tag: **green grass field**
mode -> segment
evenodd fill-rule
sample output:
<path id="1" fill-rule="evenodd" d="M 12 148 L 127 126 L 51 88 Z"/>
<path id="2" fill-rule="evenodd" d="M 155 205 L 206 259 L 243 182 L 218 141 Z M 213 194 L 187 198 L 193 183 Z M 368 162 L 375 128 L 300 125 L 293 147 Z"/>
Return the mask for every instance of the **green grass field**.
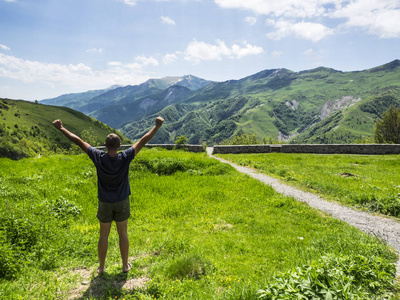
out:
<path id="1" fill-rule="evenodd" d="M 272 295 L 279 295 L 278 299 L 300 299 L 298 295 L 308 295 L 306 299 L 375 299 L 388 299 L 389 295 L 396 292 L 393 282 L 395 274 L 394 262 L 398 256 L 380 241 L 365 234 L 346 224 L 294 200 L 276 193 L 273 189 L 245 175 L 239 173 L 230 166 L 201 154 L 153 149 L 143 149 L 131 166 L 130 179 L 132 191 L 131 201 L 132 215 L 128 224 L 132 270 L 127 276 L 122 275 L 116 230 L 114 225 L 110 235 L 106 275 L 97 277 L 97 256 L 98 222 L 95 216 L 97 207 L 96 170 L 87 155 L 70 156 L 62 155 L 18 160 L 0 159 L 0 199 L 0 256 L 0 299 L 256 299 L 261 295 L 266 299 L 276 299 Z"/>
<path id="2" fill-rule="evenodd" d="M 243 166 L 249 166 L 267 174 L 283 180 L 289 184 L 304 188 L 318 193 L 329 199 L 333 200 L 368 211 L 377 212 L 391 216 L 400 217 L 400 155 L 377 156 L 371 155 L 334 155 L 300 154 L 271 153 L 269 154 L 228 154 L 219 156 Z"/>

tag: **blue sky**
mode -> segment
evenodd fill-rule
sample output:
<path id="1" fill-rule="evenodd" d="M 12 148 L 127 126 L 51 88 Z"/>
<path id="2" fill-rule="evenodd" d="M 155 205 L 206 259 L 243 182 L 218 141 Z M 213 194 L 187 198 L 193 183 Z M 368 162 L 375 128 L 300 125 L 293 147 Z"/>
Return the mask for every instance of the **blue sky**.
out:
<path id="1" fill-rule="evenodd" d="M 266 69 L 285 68 L 298 71 L 324 66 L 343 71 L 354 71 L 368 69 L 400 58 L 400 0 L 72 0 L 0 0 L 0 98 L 39 100 L 64 94 L 104 88 L 114 85 L 133 85 L 141 83 L 148 79 L 191 74 L 205 79 L 219 81 L 242 78 Z"/>

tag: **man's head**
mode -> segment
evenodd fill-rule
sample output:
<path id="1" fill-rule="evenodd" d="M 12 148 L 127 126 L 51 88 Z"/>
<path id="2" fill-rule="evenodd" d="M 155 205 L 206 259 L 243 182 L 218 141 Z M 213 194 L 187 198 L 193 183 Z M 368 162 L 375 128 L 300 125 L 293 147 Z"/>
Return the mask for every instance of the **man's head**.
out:
<path id="1" fill-rule="evenodd" d="M 110 150 L 117 150 L 120 146 L 120 137 L 117 135 L 113 133 L 107 136 L 105 142 L 105 146 Z"/>

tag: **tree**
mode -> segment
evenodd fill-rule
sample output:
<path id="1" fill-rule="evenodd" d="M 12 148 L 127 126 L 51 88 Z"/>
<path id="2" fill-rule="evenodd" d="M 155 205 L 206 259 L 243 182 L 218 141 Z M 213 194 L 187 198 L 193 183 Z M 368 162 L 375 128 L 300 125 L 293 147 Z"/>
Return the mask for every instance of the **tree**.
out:
<path id="1" fill-rule="evenodd" d="M 92 127 L 89 127 L 89 129 L 86 129 L 81 132 L 81 139 L 86 142 L 90 145 L 94 147 L 98 146 L 97 136 L 96 136 Z M 71 152 L 75 154 L 80 153 L 81 151 L 80 147 L 75 144 L 72 143 L 71 148 Z"/>
<path id="2" fill-rule="evenodd" d="M 396 106 L 392 106 L 383 114 L 381 120 L 376 121 L 374 131 L 374 139 L 376 143 L 396 144 L 400 144 L 400 110 Z"/>
<path id="3" fill-rule="evenodd" d="M 187 138 L 186 135 L 182 135 L 182 136 L 177 137 L 175 141 L 176 144 L 181 145 L 185 144 L 187 142 Z"/>
<path id="4" fill-rule="evenodd" d="M 86 142 L 90 144 L 90 145 L 94 147 L 98 146 L 97 136 L 96 136 L 92 127 L 89 127 L 89 129 L 83 130 L 81 134 L 81 138 Z"/>

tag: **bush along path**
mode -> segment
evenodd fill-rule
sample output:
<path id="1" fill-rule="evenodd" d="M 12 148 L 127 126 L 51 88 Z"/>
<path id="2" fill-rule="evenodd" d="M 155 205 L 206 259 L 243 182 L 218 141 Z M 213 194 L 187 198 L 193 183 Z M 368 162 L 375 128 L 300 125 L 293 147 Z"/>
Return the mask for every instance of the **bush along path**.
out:
<path id="1" fill-rule="evenodd" d="M 299 201 L 307 203 L 310 206 L 325 212 L 335 218 L 345 222 L 357 228 L 366 233 L 377 237 L 382 240 L 390 246 L 395 249 L 398 254 L 400 253 L 400 222 L 391 218 L 382 216 L 372 215 L 366 212 L 358 211 L 334 202 L 328 201 L 312 193 L 302 191 L 293 187 L 287 186 L 276 179 L 260 173 L 255 170 L 246 167 L 238 166 L 230 162 L 214 156 L 212 154 L 213 148 L 207 148 L 207 153 L 212 157 L 222 162 L 227 163 L 234 167 L 235 169 L 252 177 L 270 186 L 283 195 L 292 197 Z M 398 259 L 396 263 L 396 272 L 398 279 L 400 276 L 400 259 Z"/>

